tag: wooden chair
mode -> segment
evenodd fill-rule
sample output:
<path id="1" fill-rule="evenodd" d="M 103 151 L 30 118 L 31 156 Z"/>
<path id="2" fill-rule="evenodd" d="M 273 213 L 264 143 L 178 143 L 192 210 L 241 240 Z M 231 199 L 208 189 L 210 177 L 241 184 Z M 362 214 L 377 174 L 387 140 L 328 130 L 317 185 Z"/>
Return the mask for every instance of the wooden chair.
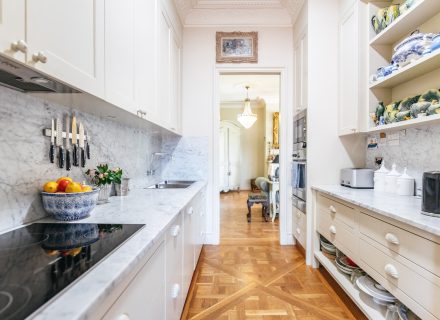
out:
<path id="1" fill-rule="evenodd" d="M 247 203 L 248 211 L 247 216 L 247 220 L 250 224 L 251 220 L 251 209 L 254 204 L 262 204 L 262 215 L 266 222 L 269 221 L 270 211 L 269 183 L 269 179 L 262 177 L 258 177 L 255 182 L 257 186 L 261 191 L 257 193 L 252 192 L 248 196 Z"/>

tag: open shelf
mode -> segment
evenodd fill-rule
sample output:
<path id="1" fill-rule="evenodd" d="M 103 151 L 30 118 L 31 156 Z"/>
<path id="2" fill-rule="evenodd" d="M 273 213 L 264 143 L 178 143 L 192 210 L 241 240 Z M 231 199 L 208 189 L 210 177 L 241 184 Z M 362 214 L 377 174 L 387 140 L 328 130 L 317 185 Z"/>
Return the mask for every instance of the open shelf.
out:
<path id="1" fill-rule="evenodd" d="M 382 132 L 389 131 L 393 131 L 405 129 L 413 127 L 418 127 L 436 124 L 440 123 L 440 114 L 434 115 L 408 120 L 379 126 L 368 129 L 368 133 Z"/>
<path id="2" fill-rule="evenodd" d="M 437 50 L 432 53 L 427 55 L 412 63 L 375 82 L 370 85 L 370 89 L 381 88 L 391 88 L 408 81 L 423 75 L 436 69 L 440 68 L 440 50 Z"/>
<path id="3" fill-rule="evenodd" d="M 440 0 L 420 0 L 412 6 L 409 10 L 400 16 L 391 24 L 380 33 L 373 38 L 370 42 L 370 46 L 381 45 L 392 45 L 398 41 L 404 36 L 409 34 L 422 24 L 440 12 Z"/>
<path id="4" fill-rule="evenodd" d="M 380 306 L 373 302 L 372 298 L 356 288 L 351 282 L 349 278 L 338 270 L 335 265 L 331 260 L 324 256 L 323 252 L 317 251 L 314 254 L 316 258 L 327 271 L 332 275 L 335 280 L 342 288 L 346 293 L 356 304 L 365 315 L 370 319 L 378 320 L 385 319 L 386 307 Z"/>

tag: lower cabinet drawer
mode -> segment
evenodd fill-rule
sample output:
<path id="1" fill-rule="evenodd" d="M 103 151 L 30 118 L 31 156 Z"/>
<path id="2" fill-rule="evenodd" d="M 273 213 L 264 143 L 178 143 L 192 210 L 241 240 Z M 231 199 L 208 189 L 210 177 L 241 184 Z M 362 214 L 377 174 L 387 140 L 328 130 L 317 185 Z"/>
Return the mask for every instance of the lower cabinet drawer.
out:
<path id="1" fill-rule="evenodd" d="M 430 281 L 416 272 L 386 254 L 362 238 L 360 241 L 360 257 L 363 263 L 369 266 L 380 275 L 391 288 L 395 287 L 419 304 L 431 314 L 440 319 L 440 286 L 435 283 Z"/>
<path id="2" fill-rule="evenodd" d="M 348 256 L 356 260 L 358 253 L 358 243 L 359 239 L 357 234 L 349 227 L 339 221 L 330 219 L 327 214 L 322 212 L 318 212 L 316 218 L 317 216 L 317 228 L 319 233 L 330 241 L 343 252 Z"/>
<path id="3" fill-rule="evenodd" d="M 138 273 L 128 286 L 110 308 L 102 319 L 107 320 L 130 319 L 145 319 L 146 314 L 152 319 L 165 319 L 165 245 L 163 242 L 151 257 Z"/>
<path id="4" fill-rule="evenodd" d="M 436 243 L 395 226 L 364 213 L 360 213 L 360 232 L 376 241 L 390 250 L 399 254 L 438 276 L 440 277 L 440 245 Z"/>
<path id="5" fill-rule="evenodd" d="M 355 221 L 355 215 L 356 213 L 353 207 L 351 207 L 322 195 L 323 194 L 319 194 L 317 198 L 317 210 L 319 213 L 326 214 L 333 220 L 337 220 L 343 223 L 352 228 L 354 228 L 356 224 Z"/>
<path id="6" fill-rule="evenodd" d="M 293 234 L 296 240 L 300 243 L 303 248 L 306 248 L 306 229 L 307 223 L 306 218 L 307 220 L 306 214 L 305 214 L 296 208 L 293 208 Z"/>

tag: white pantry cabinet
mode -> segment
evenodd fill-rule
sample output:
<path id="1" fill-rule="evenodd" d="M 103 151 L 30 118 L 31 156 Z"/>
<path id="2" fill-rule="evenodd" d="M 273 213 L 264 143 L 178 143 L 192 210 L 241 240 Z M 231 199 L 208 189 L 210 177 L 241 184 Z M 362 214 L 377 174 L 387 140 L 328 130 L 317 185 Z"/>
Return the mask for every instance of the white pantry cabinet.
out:
<path id="1" fill-rule="evenodd" d="M 361 132 L 361 116 L 364 111 L 366 100 L 366 89 L 364 90 L 366 83 L 364 79 L 366 72 L 365 68 L 366 62 L 365 56 L 366 47 L 364 46 L 366 39 L 365 25 L 366 21 L 365 17 L 366 11 L 365 4 L 359 1 L 352 1 L 351 5 L 344 11 L 340 18 L 339 25 L 339 102 L 338 121 L 339 135 L 345 135 Z"/>
<path id="2" fill-rule="evenodd" d="M 79 0 L 75 1 L 61 0 L 26 0 L 26 41 L 28 46 L 27 63 L 44 72 L 78 88 L 99 97 L 103 97 L 104 91 L 104 0 Z"/>
<path id="3" fill-rule="evenodd" d="M 308 58 L 308 40 L 307 29 L 305 29 L 295 41 L 294 54 L 294 82 L 295 80 L 294 93 L 295 97 L 294 99 L 295 103 L 295 107 L 294 112 L 296 113 L 301 111 L 307 108 L 308 100 Z"/>
<path id="4" fill-rule="evenodd" d="M 22 62 L 25 62 L 25 55 L 27 51 L 27 45 L 25 35 L 25 0 L 4 0 L 0 2 L 0 52 L 16 59 Z"/>
<path id="5" fill-rule="evenodd" d="M 163 241 L 156 251 L 147 262 L 107 312 L 103 318 L 105 320 L 119 320 L 126 319 L 136 320 L 145 319 L 146 315 L 150 319 L 166 319 L 165 312 L 165 244 Z"/>

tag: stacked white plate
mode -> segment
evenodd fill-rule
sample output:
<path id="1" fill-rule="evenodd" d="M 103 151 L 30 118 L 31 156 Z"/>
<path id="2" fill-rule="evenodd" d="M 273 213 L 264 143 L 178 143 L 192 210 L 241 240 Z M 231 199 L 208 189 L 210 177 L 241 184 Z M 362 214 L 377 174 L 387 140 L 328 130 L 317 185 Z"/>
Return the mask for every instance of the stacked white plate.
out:
<path id="1" fill-rule="evenodd" d="M 325 253 L 332 256 L 336 256 L 336 247 L 328 241 L 328 240 L 321 236 L 320 242 L 321 244 L 321 250 Z"/>
<path id="2" fill-rule="evenodd" d="M 342 272 L 348 275 L 350 275 L 352 274 L 354 270 L 358 270 L 360 269 L 359 267 L 350 265 L 348 261 L 349 258 L 347 256 L 341 255 L 343 256 L 340 256 L 335 259 L 336 267 Z"/>
<path id="3" fill-rule="evenodd" d="M 358 288 L 373 298 L 373 301 L 380 305 L 387 305 L 396 302 L 397 300 L 393 295 L 386 290 L 379 284 L 370 277 L 368 276 L 361 276 L 356 281 Z"/>
<path id="4" fill-rule="evenodd" d="M 421 319 L 418 317 L 404 305 L 403 304 L 399 304 L 398 307 L 398 315 L 400 320 L 416 320 Z"/>

